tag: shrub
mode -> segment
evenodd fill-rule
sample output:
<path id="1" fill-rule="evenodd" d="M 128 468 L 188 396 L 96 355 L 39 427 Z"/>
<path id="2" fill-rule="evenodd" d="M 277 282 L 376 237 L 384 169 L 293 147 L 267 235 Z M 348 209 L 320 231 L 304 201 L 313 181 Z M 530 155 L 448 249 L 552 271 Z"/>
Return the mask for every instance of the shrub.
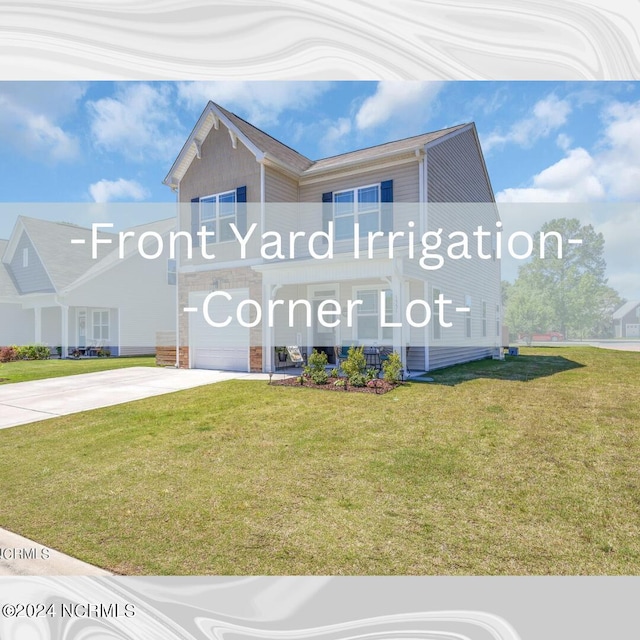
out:
<path id="1" fill-rule="evenodd" d="M 364 346 L 359 347 L 351 346 L 348 351 L 347 357 L 344 361 L 341 366 L 351 385 L 356 386 L 363 386 L 367 379 L 364 379 L 364 374 L 367 368 L 365 355 L 364 354 Z M 354 377 L 358 379 L 361 378 L 365 381 L 361 385 L 353 384 Z"/>
<path id="2" fill-rule="evenodd" d="M 11 362 L 17 360 L 18 356 L 15 347 L 9 346 L 0 347 L 0 362 L 4 363 L 7 362 Z"/>
<path id="3" fill-rule="evenodd" d="M 326 384 L 328 380 L 328 375 L 325 368 L 328 361 L 327 356 L 325 352 L 319 352 L 314 349 L 312 353 L 308 358 L 308 362 L 304 369 L 304 373 L 316 384 Z"/>
<path id="4" fill-rule="evenodd" d="M 50 359 L 50 350 L 48 346 L 40 344 L 34 344 L 32 345 L 14 346 L 15 352 L 16 350 L 17 359 L 39 360 Z"/>
<path id="5" fill-rule="evenodd" d="M 337 387 L 346 387 L 346 380 L 344 379 L 338 379 L 332 384 Z"/>
<path id="6" fill-rule="evenodd" d="M 364 373 L 356 373 L 349 377 L 349 384 L 354 387 L 362 387 L 366 386 L 368 380 Z"/>
<path id="7" fill-rule="evenodd" d="M 396 384 L 400 380 L 402 369 L 402 364 L 400 356 L 398 352 L 394 351 L 389 356 L 383 363 L 382 367 L 383 371 L 383 379 L 389 383 Z"/>

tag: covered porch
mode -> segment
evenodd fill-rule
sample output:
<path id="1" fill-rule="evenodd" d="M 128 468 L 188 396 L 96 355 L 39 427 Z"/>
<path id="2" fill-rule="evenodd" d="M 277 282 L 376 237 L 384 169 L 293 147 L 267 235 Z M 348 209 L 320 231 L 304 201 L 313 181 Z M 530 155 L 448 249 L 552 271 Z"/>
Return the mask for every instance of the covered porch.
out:
<path id="1" fill-rule="evenodd" d="M 404 260 L 394 259 L 367 260 L 360 263 L 347 259 L 326 264 L 316 260 L 297 261 L 293 269 L 290 262 L 255 266 L 262 275 L 263 324 L 263 370 L 273 372 L 291 368 L 295 372 L 291 359 L 282 360 L 283 348 L 297 344 L 305 358 L 314 350 L 326 352 L 329 367 L 335 367 L 351 345 L 363 346 L 369 365 L 379 369 L 385 354 L 395 351 L 399 353 L 405 371 L 428 371 L 427 327 L 416 328 L 407 326 L 401 319 L 400 314 L 410 300 L 417 298 L 427 298 L 427 283 L 406 273 Z M 273 318 L 268 322 L 265 314 L 272 312 Z"/>

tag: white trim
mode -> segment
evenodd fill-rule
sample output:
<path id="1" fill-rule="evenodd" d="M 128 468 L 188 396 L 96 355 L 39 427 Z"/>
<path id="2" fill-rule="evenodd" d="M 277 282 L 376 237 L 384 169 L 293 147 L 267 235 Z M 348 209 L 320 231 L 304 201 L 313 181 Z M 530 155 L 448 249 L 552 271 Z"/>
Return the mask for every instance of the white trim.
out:
<path id="1" fill-rule="evenodd" d="M 393 307 L 396 303 L 396 295 L 393 284 L 382 284 L 374 284 L 352 285 L 351 289 L 352 293 L 352 300 L 358 299 L 358 292 L 373 291 L 377 294 L 376 301 L 378 324 L 377 322 L 378 337 L 373 339 L 369 338 L 361 338 L 358 334 L 358 319 L 360 315 L 361 305 L 355 306 L 354 322 L 351 328 L 352 333 L 359 346 L 362 345 L 368 346 L 385 344 L 389 343 L 394 344 L 394 329 L 391 328 L 391 338 L 384 338 L 384 329 L 381 325 L 380 318 L 381 310 L 379 302 L 380 298 L 380 293 L 388 290 L 391 294 Z M 393 315 L 394 308 L 391 309 Z M 368 314 L 370 317 L 374 314 Z"/>
<path id="2" fill-rule="evenodd" d="M 224 191 L 199 197 L 199 208 L 198 212 L 199 230 L 208 223 L 214 223 L 215 227 L 214 231 L 216 235 L 206 244 L 222 244 L 236 241 L 235 237 L 227 239 L 221 239 L 220 228 L 221 217 L 219 212 L 220 210 L 220 198 L 224 196 L 233 195 L 234 215 L 233 213 L 233 223 L 237 224 L 238 203 L 237 198 L 237 189 Z M 206 204 L 215 204 L 215 214 L 212 219 L 206 220 L 202 220 L 202 206 L 203 202 Z M 209 199 L 215 199 L 215 202 L 206 201 Z M 231 218 L 232 216 L 223 216 L 223 218 Z"/>
<path id="3" fill-rule="evenodd" d="M 258 161 L 263 159 L 266 154 L 254 144 L 210 101 L 203 111 L 187 140 L 180 151 L 170 170 L 162 183 L 176 190 L 196 155 L 195 139 L 205 140 L 212 128 L 218 129 L 221 121 L 229 131 L 233 147 L 237 148 L 238 139 L 255 157 Z"/>
<path id="4" fill-rule="evenodd" d="M 353 168 L 347 172 L 338 168 L 332 168 L 325 171 L 320 175 L 307 178 L 305 174 L 299 177 L 299 187 L 335 180 L 339 178 L 361 175 L 368 171 L 375 171 L 400 166 L 404 164 L 416 164 L 417 160 L 412 150 L 408 151 L 402 151 L 403 156 L 410 152 L 409 157 L 387 162 L 373 164 L 377 160 L 374 158 L 369 158 L 366 162 L 362 162 L 359 168 Z M 324 175 L 333 172 L 337 175 Z M 367 163 L 372 166 L 366 166 Z M 347 165 L 351 167 L 354 165 Z"/>

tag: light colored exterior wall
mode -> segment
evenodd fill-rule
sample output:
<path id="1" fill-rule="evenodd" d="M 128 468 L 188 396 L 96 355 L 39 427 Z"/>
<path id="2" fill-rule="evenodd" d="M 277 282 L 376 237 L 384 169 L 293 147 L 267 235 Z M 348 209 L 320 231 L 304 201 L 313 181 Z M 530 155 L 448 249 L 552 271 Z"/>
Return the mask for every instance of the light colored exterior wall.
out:
<path id="1" fill-rule="evenodd" d="M 246 186 L 247 203 L 260 203 L 260 166 L 251 152 L 238 140 L 236 149 L 233 148 L 228 131 L 221 123 L 219 129 L 212 129 L 202 144 L 201 151 L 202 157 L 194 159 L 180 184 L 180 192 L 179 229 L 191 231 L 191 199 L 235 190 L 240 187 Z M 230 243 L 211 244 L 211 250 L 216 256 L 216 261 L 221 262 L 236 259 L 237 242 Z M 254 222 L 260 223 L 259 207 L 248 206 L 247 228 Z M 196 249 L 191 264 L 198 265 L 208 263 Z"/>
<path id="2" fill-rule="evenodd" d="M 91 340 L 92 311 L 99 309 L 110 309 L 110 336 L 107 344 L 113 347 L 120 346 L 119 355 L 145 354 L 154 353 L 156 332 L 175 329 L 176 319 L 176 286 L 167 284 L 167 260 L 162 258 L 151 260 L 144 260 L 135 253 L 127 259 L 118 261 L 114 266 L 76 288 L 64 299 L 69 306 L 87 308 L 88 326 L 87 337 Z M 70 345 L 75 344 L 76 327 L 74 316 L 70 322 Z M 135 283 L 145 283 L 136 287 Z"/>
<path id="3" fill-rule="evenodd" d="M 296 179 L 285 174 L 272 167 L 265 167 L 265 202 L 299 202 L 299 191 L 298 182 Z"/>
<path id="4" fill-rule="evenodd" d="M 20 304 L 4 303 L 0 303 L 0 346 L 20 345 L 33 343 L 35 329 L 34 314 L 33 310 L 23 310 Z"/>
<path id="5" fill-rule="evenodd" d="M 466 338 L 464 316 L 451 311 L 446 319 L 455 323 L 452 329 L 442 329 L 440 341 L 434 339 L 432 327 L 429 357 L 429 369 L 435 369 L 470 360 L 490 357 L 502 341 L 496 334 L 496 306 L 501 304 L 500 269 L 499 262 L 493 259 L 483 260 L 474 257 L 470 260 L 453 260 L 446 257 L 444 266 L 428 275 L 431 297 L 433 288 L 439 289 L 447 299 L 453 300 L 453 306 L 465 306 L 465 296 L 471 296 L 471 339 Z M 473 132 L 468 130 L 436 145 L 427 151 L 428 199 L 429 203 L 492 203 L 492 192 L 485 175 Z M 443 245 L 447 242 L 445 236 L 454 231 L 462 231 L 473 241 L 472 233 L 481 224 L 484 230 L 496 231 L 497 210 L 489 204 L 479 206 L 448 204 L 441 207 L 429 207 L 427 228 L 431 231 L 443 227 Z M 482 301 L 487 303 L 487 337 L 482 336 Z M 491 242 L 485 241 L 485 253 L 491 253 Z M 439 345 L 445 342 L 445 335 L 448 345 L 444 347 Z"/>
<path id="6" fill-rule="evenodd" d="M 492 193 L 485 174 L 473 131 L 468 130 L 452 136 L 429 148 L 426 153 L 426 159 L 428 170 L 428 202 L 492 202 Z"/>

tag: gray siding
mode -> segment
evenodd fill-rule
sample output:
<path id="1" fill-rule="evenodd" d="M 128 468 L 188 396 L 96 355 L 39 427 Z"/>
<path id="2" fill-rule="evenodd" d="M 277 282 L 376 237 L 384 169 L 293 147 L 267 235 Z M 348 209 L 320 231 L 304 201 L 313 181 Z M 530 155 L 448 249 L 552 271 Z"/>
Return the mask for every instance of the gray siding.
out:
<path id="1" fill-rule="evenodd" d="M 265 196 L 266 202 L 298 202 L 298 183 L 296 179 L 285 175 L 270 167 L 265 167 Z"/>
<path id="2" fill-rule="evenodd" d="M 428 149 L 427 154 L 428 188 L 428 202 L 493 202 L 492 193 L 484 171 L 482 159 L 472 129 L 453 136 Z"/>
<path id="3" fill-rule="evenodd" d="M 247 202 L 260 202 L 260 167 L 252 153 L 238 140 L 236 149 L 233 149 L 229 132 L 221 123 L 220 128 L 211 130 L 201 147 L 202 157 L 194 159 L 180 184 L 180 202 L 188 202 L 195 197 L 200 197 L 232 190 L 242 186 L 247 186 Z M 188 229 L 189 225 L 181 227 Z"/>
<path id="4" fill-rule="evenodd" d="M 321 202 L 323 193 L 331 191 L 332 192 L 378 183 L 387 180 L 393 180 L 393 190 L 394 202 L 415 203 L 419 201 L 419 165 L 416 157 L 408 157 L 406 163 L 398 166 L 380 168 L 360 171 L 346 175 L 330 175 L 317 182 L 306 183 L 303 181 L 300 187 L 300 202 Z"/>
<path id="5" fill-rule="evenodd" d="M 23 232 L 19 240 L 13 259 L 9 265 L 9 269 L 16 283 L 20 293 L 24 294 L 38 292 L 53 292 L 54 288 L 48 275 L 33 246 L 26 233 Z M 23 249 L 28 249 L 29 255 L 28 266 L 23 268 Z"/>
<path id="6" fill-rule="evenodd" d="M 470 361 L 491 358 L 493 354 L 493 349 L 480 347 L 430 347 L 429 352 L 429 371 Z"/>

